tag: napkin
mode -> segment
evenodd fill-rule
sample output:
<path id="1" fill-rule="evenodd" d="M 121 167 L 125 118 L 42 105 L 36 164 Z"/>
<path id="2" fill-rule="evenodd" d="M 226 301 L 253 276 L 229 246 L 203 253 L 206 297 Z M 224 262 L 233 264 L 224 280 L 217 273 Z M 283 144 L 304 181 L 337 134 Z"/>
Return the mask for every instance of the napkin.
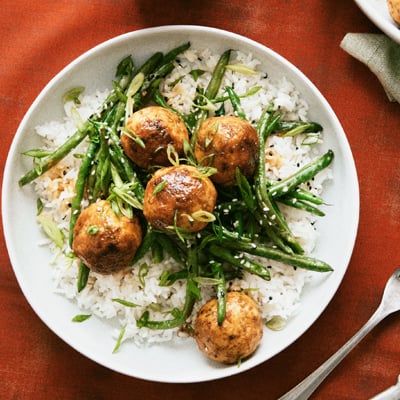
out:
<path id="1" fill-rule="evenodd" d="M 384 34 L 376 33 L 347 33 L 343 39 L 340 45 L 346 52 L 363 63 L 368 66 L 371 71 L 376 75 L 383 87 L 390 101 L 396 101 L 400 103 L 400 45 L 395 42 Z"/>

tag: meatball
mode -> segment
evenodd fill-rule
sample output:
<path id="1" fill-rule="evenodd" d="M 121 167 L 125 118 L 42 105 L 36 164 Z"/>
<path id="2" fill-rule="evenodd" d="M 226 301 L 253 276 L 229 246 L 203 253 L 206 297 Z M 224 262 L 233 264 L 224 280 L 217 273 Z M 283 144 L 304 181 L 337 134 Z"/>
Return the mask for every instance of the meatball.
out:
<path id="1" fill-rule="evenodd" d="M 400 0 L 387 0 L 387 1 L 389 12 L 394 21 L 399 25 L 400 25 Z"/>
<path id="2" fill-rule="evenodd" d="M 157 170 L 149 181 L 146 187 L 144 197 L 143 213 L 148 222 L 157 229 L 165 231 L 170 231 L 172 227 L 177 227 L 187 231 L 194 232 L 200 231 L 208 224 L 207 213 L 212 213 L 214 209 L 217 197 L 217 192 L 211 180 L 207 177 L 201 176 L 196 167 L 187 165 L 177 165 L 179 166 L 165 167 Z M 204 219 L 201 215 L 205 210 L 206 214 Z"/>
<path id="3" fill-rule="evenodd" d="M 236 184 L 235 173 L 236 168 L 239 168 L 243 175 L 250 177 L 254 174 L 258 157 L 259 140 L 256 129 L 247 121 L 234 116 L 209 117 L 200 125 L 195 146 L 195 156 L 197 161 L 216 168 L 218 172 L 210 177 L 214 182 L 223 186 L 232 186 Z"/>
<path id="4" fill-rule="evenodd" d="M 104 274 L 109 274 L 118 271 L 127 267 L 132 260 L 142 240 L 142 232 L 139 220 L 136 216 L 132 219 L 122 215 L 118 217 L 112 208 L 111 203 L 105 200 L 101 200 L 90 205 L 82 211 L 77 220 L 74 228 L 73 251 L 92 271 Z"/>
<path id="5" fill-rule="evenodd" d="M 217 318 L 217 300 L 213 299 L 202 306 L 197 316 L 194 327 L 196 341 L 199 348 L 205 355 L 211 359 L 222 363 L 233 364 L 251 355 L 257 348 L 263 336 L 263 325 L 261 316 L 256 303 L 252 298 L 242 292 L 233 292 L 227 292 L 226 303 L 226 316 L 221 326 L 218 325 Z"/>
<path id="6" fill-rule="evenodd" d="M 128 119 L 125 125 L 125 132 L 121 137 L 121 144 L 125 152 L 130 159 L 140 167 L 146 169 L 153 165 L 164 166 L 171 165 L 167 153 L 167 149 L 168 145 L 172 145 L 176 152 L 180 157 L 183 153 L 183 142 L 189 142 L 188 131 L 184 122 L 178 115 L 171 111 L 162 107 L 156 106 L 151 106 L 139 110 L 132 114 Z"/>

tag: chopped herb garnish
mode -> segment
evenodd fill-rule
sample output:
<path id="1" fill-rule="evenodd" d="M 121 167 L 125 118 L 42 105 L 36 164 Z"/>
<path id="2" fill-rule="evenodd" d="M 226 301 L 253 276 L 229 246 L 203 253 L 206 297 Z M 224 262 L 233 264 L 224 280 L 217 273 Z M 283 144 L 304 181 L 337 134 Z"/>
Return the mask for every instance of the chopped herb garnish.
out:
<path id="1" fill-rule="evenodd" d="M 184 77 L 185 76 L 181 76 L 176 79 L 176 80 L 169 84 L 169 87 L 173 87 L 181 81 Z"/>
<path id="2" fill-rule="evenodd" d="M 227 65 L 225 68 L 232 71 L 237 72 L 244 74 L 256 74 L 258 73 L 254 70 L 245 65 L 241 64 L 233 64 L 231 65 Z"/>
<path id="3" fill-rule="evenodd" d="M 91 314 L 79 314 L 77 315 L 72 318 L 72 322 L 83 322 L 91 317 Z"/>
<path id="4" fill-rule="evenodd" d="M 126 325 L 124 325 L 120 332 L 119 336 L 118 336 L 116 344 L 113 350 L 113 353 L 116 353 L 119 349 L 122 343 L 122 340 L 126 330 Z"/>
<path id="5" fill-rule="evenodd" d="M 135 303 L 124 300 L 123 299 L 113 298 L 112 301 L 118 303 L 127 307 L 132 307 L 130 308 L 138 307 L 139 305 Z"/>
<path id="6" fill-rule="evenodd" d="M 175 149 L 173 145 L 169 144 L 167 147 L 167 155 L 168 159 L 173 166 L 178 166 L 180 162 L 178 153 Z"/>
<path id="7" fill-rule="evenodd" d="M 211 213 L 204 210 L 199 210 L 192 213 L 191 216 L 193 219 L 194 220 L 201 222 L 212 222 L 216 220 L 215 216 Z"/>
<path id="8" fill-rule="evenodd" d="M 70 101 L 74 102 L 76 104 L 81 104 L 80 99 L 79 101 L 79 96 L 84 92 L 85 88 L 81 86 L 78 86 L 66 92 L 63 97 L 63 102 L 66 103 Z"/>
<path id="9" fill-rule="evenodd" d="M 153 194 L 154 195 L 155 195 L 159 193 L 164 190 L 165 187 L 167 182 L 163 180 L 163 182 L 162 180 L 159 184 L 158 183 L 154 189 Z"/>
<path id="10" fill-rule="evenodd" d="M 139 268 L 138 275 L 139 281 L 144 288 L 145 286 L 145 278 L 147 275 L 149 271 L 149 267 L 147 263 L 142 263 Z"/>
<path id="11" fill-rule="evenodd" d="M 65 236 L 62 230 L 58 226 L 52 217 L 49 215 L 41 213 L 36 217 L 43 230 L 48 237 L 55 243 L 57 247 L 62 248 L 64 244 Z"/>
<path id="12" fill-rule="evenodd" d="M 274 331 L 277 331 L 283 329 L 286 325 L 287 321 L 283 318 L 279 316 L 275 316 L 265 323 L 265 325 L 266 327 Z"/>
<path id="13" fill-rule="evenodd" d="M 99 227 L 95 225 L 94 225 L 87 227 L 87 233 L 90 235 L 96 235 L 99 231 Z"/>
<path id="14" fill-rule="evenodd" d="M 39 197 L 37 200 L 37 215 L 40 215 L 43 210 L 43 206 L 44 208 L 42 200 Z"/>
<path id="15" fill-rule="evenodd" d="M 50 151 L 43 149 L 32 149 L 22 153 L 23 155 L 32 157 L 37 158 L 42 158 L 46 157 L 51 154 L 51 151 Z"/>
<path id="16" fill-rule="evenodd" d="M 191 71 L 190 70 L 190 75 L 192 76 L 195 81 L 197 81 L 199 77 L 205 73 L 205 71 L 200 69 L 195 69 Z"/>

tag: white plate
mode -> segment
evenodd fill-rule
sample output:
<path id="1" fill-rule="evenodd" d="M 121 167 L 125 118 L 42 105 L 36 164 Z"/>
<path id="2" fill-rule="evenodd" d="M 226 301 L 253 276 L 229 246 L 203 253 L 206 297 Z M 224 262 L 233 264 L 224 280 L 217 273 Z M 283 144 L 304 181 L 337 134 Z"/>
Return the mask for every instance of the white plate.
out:
<path id="1" fill-rule="evenodd" d="M 400 44 L 400 30 L 398 26 L 390 16 L 386 0 L 355 0 L 355 2 L 370 20 L 380 29 L 393 40 Z"/>
<path id="2" fill-rule="evenodd" d="M 354 247 L 359 217 L 359 188 L 354 162 L 349 145 L 340 123 L 328 103 L 311 82 L 295 67 L 273 51 L 253 41 L 232 33 L 215 29 L 195 26 L 165 26 L 128 33 L 110 40 L 85 53 L 69 65 L 50 81 L 34 102 L 22 121 L 12 144 L 4 173 L 3 198 L 3 219 L 6 242 L 15 274 L 24 294 L 34 310 L 50 329 L 76 350 L 102 365 L 127 375 L 154 381 L 171 382 L 193 382 L 217 379 L 242 372 L 256 366 L 280 352 L 302 335 L 314 322 L 332 299 L 345 274 Z M 207 360 L 196 348 L 194 340 L 181 345 L 160 345 L 142 349 L 126 342 L 117 354 L 111 354 L 116 340 L 110 336 L 111 328 L 107 323 L 94 317 L 82 324 L 71 324 L 71 317 L 79 313 L 77 306 L 60 296 L 52 293 L 50 255 L 46 248 L 37 247 L 38 239 L 42 237 L 36 222 L 36 199 L 30 187 L 19 188 L 18 180 L 31 166 L 31 162 L 20 156 L 22 151 L 40 146 L 39 140 L 33 132 L 35 126 L 46 121 L 61 118 L 63 111 L 60 99 L 67 89 L 80 85 L 85 86 L 88 93 L 101 86 L 110 87 L 118 61 L 130 53 L 139 64 L 157 50 L 166 51 L 189 40 L 194 48 L 207 45 L 220 53 L 227 48 L 231 48 L 253 53 L 261 61 L 270 76 L 286 75 L 298 88 L 310 105 L 310 118 L 318 121 L 324 126 L 325 136 L 324 149 L 334 149 L 335 157 L 333 167 L 334 183 L 329 185 L 324 196 L 331 205 L 328 215 L 318 222 L 320 237 L 315 256 L 331 264 L 334 269 L 333 273 L 321 274 L 305 289 L 302 308 L 284 330 L 278 332 L 266 331 L 262 343 L 255 354 L 239 367 L 220 365 Z"/>

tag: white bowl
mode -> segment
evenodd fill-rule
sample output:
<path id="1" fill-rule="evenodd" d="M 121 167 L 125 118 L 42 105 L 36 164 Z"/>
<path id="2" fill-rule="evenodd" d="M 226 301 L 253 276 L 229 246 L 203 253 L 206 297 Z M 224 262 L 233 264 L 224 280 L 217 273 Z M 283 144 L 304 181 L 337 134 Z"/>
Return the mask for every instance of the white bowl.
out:
<path id="1" fill-rule="evenodd" d="M 355 0 L 355 2 L 368 18 L 380 29 L 394 41 L 400 44 L 400 30 L 399 26 L 395 23 L 389 12 L 387 0 Z"/>
<path id="2" fill-rule="evenodd" d="M 127 375 L 148 380 L 167 382 L 191 382 L 213 380 L 242 372 L 256 366 L 277 354 L 301 336 L 314 322 L 332 299 L 345 274 L 354 246 L 358 224 L 359 210 L 359 193 L 356 171 L 350 148 L 340 123 L 326 100 L 310 81 L 295 67 L 276 53 L 260 44 L 236 34 L 211 28 L 196 26 L 166 26 L 136 31 L 119 36 L 95 47 L 75 60 L 50 81 L 34 102 L 20 124 L 9 153 L 4 174 L 3 197 L 3 219 L 6 242 L 15 274 L 25 296 L 34 310 L 50 329 L 71 346 L 89 358 L 111 369 Z M 194 342 L 188 341 L 181 345 L 158 345 L 147 348 L 139 348 L 125 343 L 119 352 L 111 354 L 116 341 L 110 334 L 111 328 L 108 323 L 94 317 L 81 324 L 71 324 L 71 317 L 80 312 L 73 302 L 53 293 L 49 265 L 51 256 L 48 250 L 37 245 L 41 235 L 36 222 L 36 199 L 30 187 L 19 188 L 18 179 L 31 167 L 30 161 L 20 156 L 22 151 L 40 146 L 37 135 L 32 134 L 35 126 L 46 121 L 62 118 L 64 112 L 59 100 L 68 88 L 84 85 L 89 94 L 99 87 L 109 88 L 115 72 L 117 62 L 130 53 L 139 64 L 157 50 L 166 51 L 189 40 L 194 48 L 203 48 L 205 44 L 219 53 L 228 48 L 250 52 L 261 61 L 269 76 L 285 76 L 293 82 L 310 105 L 310 119 L 319 121 L 324 126 L 325 140 L 323 147 L 333 149 L 335 153 L 333 168 L 334 181 L 326 190 L 324 198 L 332 205 L 327 216 L 318 223 L 320 235 L 315 256 L 331 264 L 335 272 L 319 275 L 305 289 L 301 309 L 284 330 L 276 332 L 268 331 L 256 353 L 238 367 L 221 365 L 209 361 L 198 351 Z"/>

